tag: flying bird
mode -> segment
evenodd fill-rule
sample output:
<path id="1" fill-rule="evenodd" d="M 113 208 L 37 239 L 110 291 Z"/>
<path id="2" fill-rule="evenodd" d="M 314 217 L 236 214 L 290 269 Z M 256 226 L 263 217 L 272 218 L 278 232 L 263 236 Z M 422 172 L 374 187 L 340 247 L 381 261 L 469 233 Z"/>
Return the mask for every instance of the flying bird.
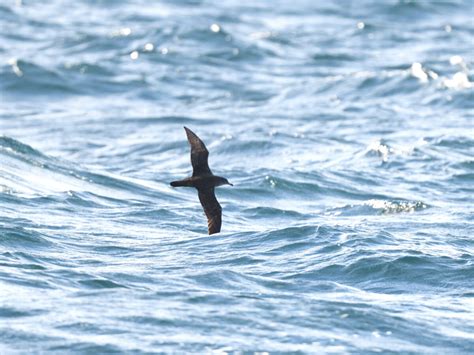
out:
<path id="1" fill-rule="evenodd" d="M 222 209 L 216 198 L 214 190 L 216 186 L 229 185 L 234 186 L 226 178 L 214 175 L 210 169 L 208 163 L 208 159 L 209 153 L 205 145 L 202 141 L 196 134 L 186 127 L 184 127 L 191 149 L 191 163 L 193 168 L 193 172 L 192 176 L 178 181 L 174 181 L 169 184 L 174 187 L 184 186 L 185 187 L 193 187 L 197 189 L 200 202 L 207 217 L 208 223 L 208 229 L 209 235 L 219 233 L 221 229 L 222 219 Z"/>

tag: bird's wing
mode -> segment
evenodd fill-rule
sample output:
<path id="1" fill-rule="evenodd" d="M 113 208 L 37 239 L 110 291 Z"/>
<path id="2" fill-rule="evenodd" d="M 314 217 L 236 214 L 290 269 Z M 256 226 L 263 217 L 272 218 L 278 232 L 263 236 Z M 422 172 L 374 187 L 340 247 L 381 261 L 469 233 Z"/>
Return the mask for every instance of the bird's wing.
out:
<path id="1" fill-rule="evenodd" d="M 191 163 L 193 167 L 193 176 L 204 174 L 212 174 L 212 173 L 208 165 L 208 157 L 209 153 L 205 145 L 202 141 L 196 134 L 186 127 L 184 127 L 187 135 L 187 138 L 191 147 Z"/>
<path id="2" fill-rule="evenodd" d="M 206 215 L 208 220 L 208 229 L 209 235 L 220 232 L 222 221 L 222 209 L 216 198 L 213 188 L 203 190 L 198 190 L 199 199 Z"/>

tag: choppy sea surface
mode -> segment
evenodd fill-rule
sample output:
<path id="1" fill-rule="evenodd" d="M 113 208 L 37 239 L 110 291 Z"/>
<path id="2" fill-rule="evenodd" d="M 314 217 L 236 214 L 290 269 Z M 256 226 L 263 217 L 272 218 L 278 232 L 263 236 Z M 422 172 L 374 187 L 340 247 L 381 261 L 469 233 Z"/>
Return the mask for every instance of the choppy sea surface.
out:
<path id="1" fill-rule="evenodd" d="M 474 53 L 473 1 L 377 1 L 209 1 L 83 0 L 73 1 L 3 0 L 0 4 L 0 348 L 0 353 L 273 353 L 388 353 L 469 354 L 474 352 Z M 211 170 L 235 184 L 217 189 L 217 196 L 224 210 L 221 234 L 207 236 L 207 222 L 194 189 L 172 188 L 168 182 L 189 176 L 191 169 L 184 125 L 196 132 L 209 147 Z"/>

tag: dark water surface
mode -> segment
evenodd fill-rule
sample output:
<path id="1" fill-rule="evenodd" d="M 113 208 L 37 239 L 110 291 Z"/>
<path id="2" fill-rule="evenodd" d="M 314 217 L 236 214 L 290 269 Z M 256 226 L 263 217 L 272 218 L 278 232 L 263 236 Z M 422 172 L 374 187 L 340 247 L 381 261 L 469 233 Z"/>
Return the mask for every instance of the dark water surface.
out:
<path id="1" fill-rule="evenodd" d="M 281 352 L 302 353 L 399 353 L 466 354 L 474 352 L 474 148 L 473 1 L 200 1 L 90 0 L 72 1 L 2 0 L 0 10 L 0 353 L 59 353 L 151 352 L 184 353 Z M 206 221 L 194 190 L 171 188 L 167 183 L 190 174 L 189 154 L 183 124 L 198 133 L 209 147 L 211 169 L 236 185 L 216 190 L 224 211 L 222 234 L 206 236 Z"/>

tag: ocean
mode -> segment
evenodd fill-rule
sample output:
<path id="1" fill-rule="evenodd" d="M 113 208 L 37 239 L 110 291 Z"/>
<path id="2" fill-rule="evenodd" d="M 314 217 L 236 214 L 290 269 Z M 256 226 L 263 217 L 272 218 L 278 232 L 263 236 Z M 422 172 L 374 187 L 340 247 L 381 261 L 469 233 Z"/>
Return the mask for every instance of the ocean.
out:
<path id="1" fill-rule="evenodd" d="M 0 354 L 196 353 L 201 354 L 474 354 L 474 2 L 470 0 L 253 1 L 221 0 L 151 1 L 139 0 L 1 0 L 0 15 Z M 195 189 L 173 188 L 168 183 L 191 175 L 189 147 L 183 126 L 190 127 L 207 145 L 211 170 L 235 184 L 215 189 L 223 211 L 222 233 L 208 236 L 206 220 Z"/>

